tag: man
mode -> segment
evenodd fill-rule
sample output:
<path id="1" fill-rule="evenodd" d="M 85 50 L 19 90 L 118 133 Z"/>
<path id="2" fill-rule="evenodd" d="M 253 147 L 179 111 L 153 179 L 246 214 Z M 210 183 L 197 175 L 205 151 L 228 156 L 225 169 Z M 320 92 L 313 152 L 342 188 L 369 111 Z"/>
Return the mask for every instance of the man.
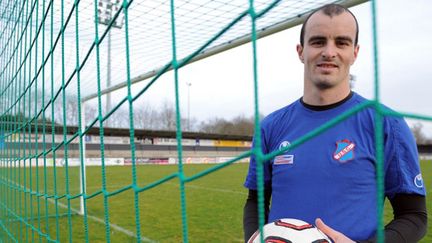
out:
<path id="1" fill-rule="evenodd" d="M 311 223 L 315 222 L 316 226 L 335 242 L 373 242 L 377 228 L 376 217 L 377 195 L 374 118 L 376 112 L 370 107 L 359 112 L 299 146 L 264 163 L 265 210 L 267 222 L 272 222 L 280 218 L 296 218 Z M 301 30 L 300 43 L 297 47 L 299 59 L 304 65 L 304 94 L 302 98 L 266 117 L 261 124 L 262 152 L 266 154 L 282 148 L 331 119 L 366 101 L 363 97 L 351 91 L 349 80 L 350 66 L 355 62 L 359 49 L 358 42 L 358 24 L 354 15 L 347 9 L 339 5 L 329 4 L 315 11 L 307 18 Z M 421 176 L 415 141 L 404 119 L 393 117 L 385 117 L 383 122 L 384 136 L 384 174 L 385 196 L 390 200 L 394 213 L 394 218 L 385 228 L 386 242 L 416 242 L 425 235 L 427 224 L 425 190 Z M 245 185 L 250 191 L 244 210 L 245 242 L 258 228 L 256 162 L 253 155 Z"/>

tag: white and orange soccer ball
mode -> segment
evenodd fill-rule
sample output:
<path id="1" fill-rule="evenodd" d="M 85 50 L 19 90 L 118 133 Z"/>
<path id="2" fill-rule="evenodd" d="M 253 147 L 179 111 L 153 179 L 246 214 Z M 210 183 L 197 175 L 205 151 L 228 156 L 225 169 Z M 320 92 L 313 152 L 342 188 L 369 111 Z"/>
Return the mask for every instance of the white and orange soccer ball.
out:
<path id="1" fill-rule="evenodd" d="M 331 243 L 332 241 L 323 233 L 314 226 L 313 225 L 298 219 L 284 218 L 268 224 L 264 225 L 263 229 L 264 233 L 263 239 L 265 243 Z M 258 229 L 251 237 L 247 243 L 260 243 L 260 233 Z"/>

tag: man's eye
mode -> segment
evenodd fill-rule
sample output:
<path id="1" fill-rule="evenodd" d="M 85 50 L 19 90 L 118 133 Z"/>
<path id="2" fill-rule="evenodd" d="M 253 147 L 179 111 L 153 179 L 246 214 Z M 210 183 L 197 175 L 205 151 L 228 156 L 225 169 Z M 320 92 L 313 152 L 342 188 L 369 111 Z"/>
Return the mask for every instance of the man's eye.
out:
<path id="1" fill-rule="evenodd" d="M 338 42 L 337 44 L 340 46 L 349 46 L 349 43 L 347 42 Z"/>
<path id="2" fill-rule="evenodd" d="M 325 43 L 322 41 L 313 41 L 312 40 L 311 45 L 322 45 Z"/>

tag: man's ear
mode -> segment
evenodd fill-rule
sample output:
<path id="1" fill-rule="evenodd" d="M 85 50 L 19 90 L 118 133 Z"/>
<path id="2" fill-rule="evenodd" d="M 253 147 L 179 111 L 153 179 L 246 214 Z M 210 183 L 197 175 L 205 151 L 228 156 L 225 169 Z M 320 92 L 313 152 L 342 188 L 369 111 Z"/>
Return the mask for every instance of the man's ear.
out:
<path id="1" fill-rule="evenodd" d="M 354 47 L 354 58 L 351 64 L 351 65 L 354 64 L 354 63 L 357 58 L 360 46 L 358 45 Z"/>
<path id="2" fill-rule="evenodd" d="M 303 46 L 301 44 L 297 44 L 296 48 L 297 50 L 298 56 L 301 62 L 304 63 L 303 50 Z"/>

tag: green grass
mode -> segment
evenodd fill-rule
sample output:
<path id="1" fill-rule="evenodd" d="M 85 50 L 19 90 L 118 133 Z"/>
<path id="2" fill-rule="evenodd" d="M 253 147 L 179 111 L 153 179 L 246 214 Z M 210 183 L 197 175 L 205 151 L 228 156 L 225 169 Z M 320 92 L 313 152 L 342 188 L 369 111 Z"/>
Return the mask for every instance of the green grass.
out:
<path id="1" fill-rule="evenodd" d="M 248 191 L 242 186 L 247 170 L 248 164 L 234 164 L 192 182 L 186 184 L 186 193 L 188 232 L 190 242 L 242 242 L 242 217 L 243 207 Z M 46 237 L 40 236 L 35 230 L 39 229 L 44 233 L 48 232 L 52 239 L 56 239 L 57 234 L 61 242 L 83 242 L 85 238 L 83 217 L 73 213 L 70 217 L 66 216 L 68 201 L 65 197 L 58 200 L 57 213 L 66 215 L 56 217 L 56 209 L 53 198 L 47 201 L 43 197 L 31 196 L 18 190 L 6 192 L 6 188 L 0 184 L 0 195 L 6 193 L 8 200 L 0 201 L 20 215 L 27 215 L 27 225 L 18 220 L 3 222 L 11 234 L 20 242 L 48 242 Z M 182 226 L 178 177 L 156 187 L 138 194 L 140 225 L 141 235 L 160 242 L 182 242 Z M 13 174 L 6 174 L 7 178 L 18 182 L 35 191 L 39 188 L 39 192 L 44 193 L 44 177 L 50 196 L 54 191 L 54 184 L 56 185 L 57 195 L 69 194 L 74 195 L 78 194 L 79 183 L 78 168 L 72 168 L 68 171 L 69 181 L 67 182 L 64 168 L 56 168 L 56 182 L 55 184 L 52 168 L 45 174 L 41 167 L 38 172 L 32 167 L 32 183 L 30 184 L 30 175 L 29 170 L 15 170 Z M 134 195 L 133 190 L 129 189 L 121 193 L 109 197 L 107 201 L 110 222 L 135 234 L 136 230 Z M 106 229 L 104 224 L 93 219 L 105 220 L 104 196 L 100 194 L 87 200 L 89 242 L 106 242 Z M 132 183 L 132 167 L 125 166 L 121 167 L 106 167 L 105 173 L 107 193 L 124 187 Z M 153 166 L 148 165 L 137 167 L 137 183 L 141 187 L 176 172 L 177 166 Z M 101 167 L 87 167 L 87 194 L 94 194 L 102 188 L 102 172 Z M 432 161 L 422 161 L 421 165 L 424 179 L 430 196 L 432 192 Z M 117 230 L 111 229 L 110 236 L 111 242 L 136 242 L 136 238 L 130 236 Z M 213 165 L 188 165 L 184 167 L 186 175 L 190 176 L 208 168 Z M 0 204 L 0 219 L 8 218 L 17 219 Z M 386 202 L 385 221 L 389 221 L 393 214 Z M 79 198 L 70 200 L 70 206 L 74 209 L 79 209 Z M 429 231 L 421 243 L 432 242 L 432 232 Z M 432 200 L 428 198 L 427 203 L 428 211 L 432 213 Z M 0 228 L 0 238 L 8 238 L 4 230 Z M 0 169 L 0 175 L 5 177 L 6 169 Z M 69 232 L 69 221 L 72 225 L 71 234 Z M 34 230 L 28 227 L 33 224 Z M 430 217 L 428 225 L 432 225 Z M 50 215 L 47 221 L 45 215 Z M 35 174 L 39 175 L 36 181 Z"/>

